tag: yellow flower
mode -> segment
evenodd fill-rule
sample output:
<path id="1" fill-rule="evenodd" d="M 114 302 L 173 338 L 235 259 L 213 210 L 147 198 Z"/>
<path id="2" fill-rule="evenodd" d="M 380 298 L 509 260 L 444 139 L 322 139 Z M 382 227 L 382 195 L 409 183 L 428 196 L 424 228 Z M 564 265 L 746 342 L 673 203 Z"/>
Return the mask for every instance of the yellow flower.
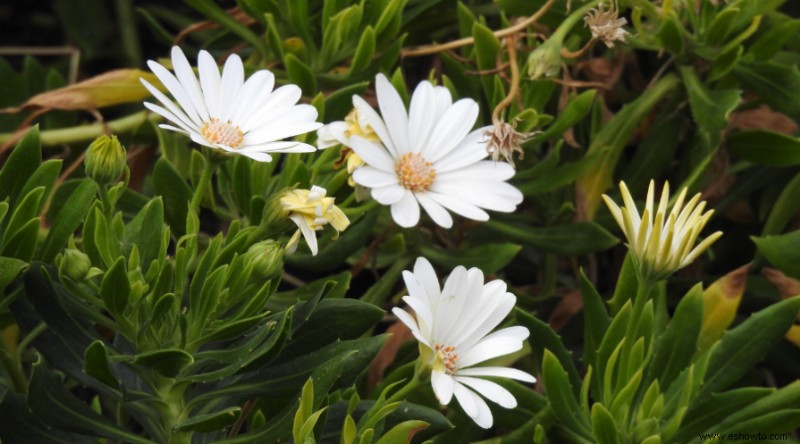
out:
<path id="1" fill-rule="evenodd" d="M 682 190 L 671 210 L 667 212 L 669 197 L 669 183 L 665 184 L 658 207 L 654 212 L 655 185 L 651 180 L 648 192 L 644 211 L 640 217 L 630 193 L 624 182 L 619 182 L 624 205 L 621 209 L 607 196 L 603 195 L 606 204 L 628 240 L 628 247 L 641 278 L 653 281 L 664 279 L 677 270 L 684 267 L 693 261 L 723 234 L 719 231 L 712 234 L 695 247 L 695 243 L 700 232 L 713 214 L 713 210 L 703 213 L 706 204 L 698 193 L 684 206 L 687 189 Z"/>
<path id="2" fill-rule="evenodd" d="M 302 189 L 289 191 L 281 196 L 279 201 L 282 207 L 289 212 L 289 218 L 299 227 L 289 242 L 286 249 L 290 252 L 295 252 L 301 233 L 305 239 L 313 255 L 317 255 L 318 247 L 315 231 L 321 231 L 325 225 L 329 224 L 339 233 L 348 227 L 350 223 L 348 219 L 342 211 L 334 205 L 334 197 L 325 197 L 326 191 L 323 187 L 314 186 L 309 190 Z"/>

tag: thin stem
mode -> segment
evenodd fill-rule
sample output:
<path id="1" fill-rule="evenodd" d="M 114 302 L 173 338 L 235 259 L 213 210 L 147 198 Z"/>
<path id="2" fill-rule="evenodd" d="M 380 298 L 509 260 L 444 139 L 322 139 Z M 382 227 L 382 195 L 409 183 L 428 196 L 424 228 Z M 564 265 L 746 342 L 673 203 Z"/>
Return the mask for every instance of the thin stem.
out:
<path id="1" fill-rule="evenodd" d="M 398 390 L 387 399 L 386 398 L 385 404 L 389 404 L 398 401 L 404 400 L 408 394 L 423 386 L 427 379 L 427 371 L 418 364 L 415 367 L 415 372 L 413 378 L 408 383 Z"/>
<path id="2" fill-rule="evenodd" d="M 583 56 L 594 44 L 598 40 L 593 37 L 592 36 L 583 47 L 578 50 L 573 52 L 564 47 L 561 48 L 561 57 L 568 59 L 576 59 Z"/>
<path id="3" fill-rule="evenodd" d="M 98 193 L 103 207 L 103 211 L 106 216 L 110 218 L 113 212 L 113 206 L 110 197 L 108 193 L 108 189 L 107 185 L 103 184 L 98 184 Z"/>
<path id="4" fill-rule="evenodd" d="M 412 57 L 428 55 L 469 45 L 474 43 L 474 37 L 468 37 L 449 42 L 444 44 L 435 44 L 422 46 L 401 51 L 401 57 Z M 546 13 L 555 2 L 555 0 L 548 0 L 536 13 L 524 20 L 510 27 L 493 32 L 496 37 L 501 38 L 511 35 L 523 30 L 537 21 Z"/>
<path id="5" fill-rule="evenodd" d="M 201 176 L 196 186 L 191 202 L 191 209 L 195 214 L 199 214 L 200 205 L 205 191 L 211 183 L 211 179 L 218 164 L 207 156 L 204 156 L 204 162 Z"/>
<path id="6" fill-rule="evenodd" d="M 148 120 L 157 120 L 161 117 L 147 111 L 142 111 L 115 120 L 87 125 L 83 125 L 67 128 L 40 131 L 40 141 L 43 146 L 54 146 L 92 140 L 108 132 L 119 134 L 126 133 L 137 128 Z M 0 143 L 3 143 L 16 136 L 18 136 L 16 132 L 0 134 Z"/>
<path id="7" fill-rule="evenodd" d="M 506 46 L 508 53 L 509 65 L 511 72 L 511 81 L 509 91 L 507 95 L 494 109 L 492 115 L 492 121 L 495 126 L 501 123 L 500 116 L 501 112 L 511 105 L 518 94 L 520 81 L 520 75 L 517 61 L 516 40 L 516 36 L 511 36 L 506 39 Z"/>

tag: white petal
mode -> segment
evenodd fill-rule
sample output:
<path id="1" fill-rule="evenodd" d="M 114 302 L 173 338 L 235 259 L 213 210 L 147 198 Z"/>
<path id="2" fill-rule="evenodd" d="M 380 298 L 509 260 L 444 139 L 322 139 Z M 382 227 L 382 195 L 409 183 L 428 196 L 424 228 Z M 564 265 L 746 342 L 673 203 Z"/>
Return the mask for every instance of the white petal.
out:
<path id="1" fill-rule="evenodd" d="M 166 124 L 158 124 L 159 128 L 160 128 L 181 133 L 188 134 L 189 132 L 181 128 L 174 126 Z"/>
<path id="2" fill-rule="evenodd" d="M 173 46 L 171 53 L 171 59 L 174 71 L 178 79 L 184 88 L 198 113 L 201 120 L 206 121 L 210 120 L 200 85 L 185 55 L 178 46 Z"/>
<path id="3" fill-rule="evenodd" d="M 468 367 L 487 360 L 515 352 L 521 349 L 523 345 L 521 341 L 512 337 L 504 336 L 502 337 L 496 337 L 482 340 L 467 350 L 463 351 L 459 354 L 459 366 Z"/>
<path id="4" fill-rule="evenodd" d="M 245 145 L 241 148 L 238 148 L 237 151 L 242 152 L 263 152 L 286 153 L 307 153 L 316 151 L 315 147 L 307 144 L 294 141 L 279 141 L 277 142 L 271 142 L 254 145 Z"/>
<path id="5" fill-rule="evenodd" d="M 429 191 L 426 194 L 448 210 L 467 218 L 475 220 L 484 221 L 489 220 L 489 216 L 487 213 L 471 203 L 467 203 L 460 199 L 449 195 Z M 433 188 L 436 188 L 435 182 Z"/>
<path id="6" fill-rule="evenodd" d="M 254 107 L 255 112 L 249 116 L 244 116 L 240 127 L 246 132 L 256 130 L 268 125 L 285 115 L 299 100 L 302 94 L 300 88 L 292 83 L 278 88 L 258 102 Z"/>
<path id="7" fill-rule="evenodd" d="M 256 106 L 262 101 L 269 97 L 272 91 L 274 84 L 274 75 L 267 70 L 259 70 L 249 77 L 241 88 L 237 97 L 234 103 L 230 118 L 232 122 L 239 124 L 240 128 L 243 121 L 257 112 Z"/>
<path id="8" fill-rule="evenodd" d="M 357 183 L 367 187 L 374 188 L 398 184 L 398 180 L 396 174 L 389 173 L 367 165 L 357 168 L 353 173 L 353 177 L 356 182 Z"/>
<path id="9" fill-rule="evenodd" d="M 371 194 L 374 199 L 383 205 L 393 205 L 400 201 L 406 193 L 411 193 L 398 185 L 390 185 L 390 186 L 375 188 L 371 188 Z"/>
<path id="10" fill-rule="evenodd" d="M 415 152 L 421 152 L 426 146 L 432 131 L 437 121 L 435 117 L 436 107 L 436 96 L 433 85 L 427 81 L 422 81 L 416 88 L 413 94 L 410 102 L 409 117 L 409 150 Z"/>
<path id="11" fill-rule="evenodd" d="M 233 151 L 233 152 L 244 156 L 260 162 L 269 162 L 272 160 L 272 156 L 266 153 L 262 152 L 251 152 Z M 316 241 L 316 238 L 313 239 Z"/>
<path id="12" fill-rule="evenodd" d="M 450 214 L 444 208 L 425 193 L 417 193 L 416 195 L 417 199 L 427 213 L 436 224 L 444 228 L 451 228 L 453 224 L 453 220 Z"/>
<path id="13" fill-rule="evenodd" d="M 510 165 L 504 162 L 495 162 L 488 160 L 478 162 L 468 166 L 440 174 L 436 179 L 459 180 L 465 180 L 473 182 L 494 182 L 505 181 L 514 176 L 515 172 L 514 168 Z"/>
<path id="14" fill-rule="evenodd" d="M 508 409 L 517 407 L 517 402 L 513 395 L 506 389 L 494 382 L 482 379 L 460 376 L 457 374 L 455 378 L 458 382 L 463 384 L 471 388 L 477 392 L 482 396 L 494 402 L 503 407 Z"/>
<path id="15" fill-rule="evenodd" d="M 345 132 L 350 125 L 343 121 L 336 121 L 322 127 L 317 132 L 317 148 L 322 149 L 337 145 L 337 144 L 348 145 L 349 141 L 349 138 L 345 136 Z"/>
<path id="16" fill-rule="evenodd" d="M 198 56 L 198 67 L 200 82 L 202 88 L 207 110 L 211 117 L 220 117 L 220 75 L 218 66 L 211 55 L 207 51 L 201 50 Z"/>
<path id="17" fill-rule="evenodd" d="M 459 403 L 467 414 L 482 428 L 487 429 L 491 427 L 493 423 L 493 418 L 490 410 L 488 406 L 482 398 L 464 386 L 457 382 L 455 388 L 454 393 Z"/>
<path id="18" fill-rule="evenodd" d="M 426 338 L 422 335 L 418 325 L 412 316 L 403 310 L 396 307 L 392 309 L 392 313 L 404 324 L 408 327 L 416 339 L 421 343 L 425 345 L 431 349 L 431 345 Z"/>
<path id="19" fill-rule="evenodd" d="M 452 97 L 449 90 L 445 87 L 441 86 L 434 87 L 436 107 L 435 105 L 434 121 L 438 122 L 445 113 L 452 105 Z"/>
<path id="20" fill-rule="evenodd" d="M 389 152 L 392 157 L 398 157 L 397 151 L 384 121 L 372 107 L 361 97 L 354 95 L 352 99 L 353 104 L 361 118 L 364 118 Z"/>
<path id="21" fill-rule="evenodd" d="M 391 205 L 391 215 L 395 222 L 402 227 L 407 228 L 415 226 L 419 222 L 420 212 L 419 204 L 411 191 L 407 191 L 399 201 Z"/>
<path id="22" fill-rule="evenodd" d="M 381 114 L 386 125 L 392 141 L 398 155 L 402 154 L 410 150 L 408 136 L 408 117 L 405 106 L 402 99 L 399 94 L 383 74 L 378 74 L 376 80 L 376 91 Z"/>
<path id="23" fill-rule="evenodd" d="M 290 219 L 299 227 L 312 253 L 312 255 L 316 255 L 318 251 L 318 247 L 317 243 L 316 234 L 306 222 L 303 217 L 295 214 L 290 215 Z"/>
<path id="24" fill-rule="evenodd" d="M 429 304 L 436 300 L 440 297 L 441 291 L 439 284 L 438 278 L 432 266 L 428 260 L 423 257 L 418 257 L 415 263 L 413 273 L 424 288 L 428 299 Z"/>
<path id="25" fill-rule="evenodd" d="M 404 300 L 415 312 L 421 334 L 427 337 L 430 332 L 428 326 L 430 326 L 433 319 L 432 313 L 426 299 L 407 296 L 402 299 Z M 419 289 L 419 284 L 405 280 L 410 294 L 416 293 L 412 288 L 416 285 Z"/>
<path id="26" fill-rule="evenodd" d="M 248 133 L 247 136 L 251 141 L 250 143 L 262 143 L 281 140 L 316 130 L 323 124 L 317 122 L 299 121 L 295 121 L 282 125 L 271 125 L 263 127 L 258 130 Z"/>
<path id="27" fill-rule="evenodd" d="M 447 154 L 460 143 L 463 141 L 474 125 L 479 113 L 479 108 L 476 102 L 471 99 L 461 99 L 453 104 L 442 117 L 437 124 L 426 148 L 422 155 L 429 161 L 434 162 Z"/>
<path id="28" fill-rule="evenodd" d="M 445 405 L 449 404 L 452 398 L 455 385 L 456 385 L 454 378 L 446 373 L 437 371 L 433 371 L 431 374 L 431 384 L 435 395 L 440 404 Z"/>
<path id="29" fill-rule="evenodd" d="M 351 146 L 358 156 L 371 166 L 389 173 L 394 173 L 395 169 L 395 161 L 389 155 L 383 147 L 378 144 L 369 141 L 358 136 L 354 136 L 350 138 Z"/>
<path id="30" fill-rule="evenodd" d="M 460 375 L 469 376 L 483 376 L 509 378 L 525 382 L 534 383 L 536 382 L 536 378 L 529 374 L 520 370 L 514 368 L 498 367 L 475 367 L 473 368 L 459 369 L 457 373 Z"/>
<path id="31" fill-rule="evenodd" d="M 493 127 L 487 126 L 478 129 L 470 133 L 454 148 L 449 153 L 437 160 L 434 164 L 437 173 L 442 174 L 451 171 L 463 168 L 476 163 L 487 157 L 485 132 Z"/>
<path id="32" fill-rule="evenodd" d="M 191 127 L 180 118 L 171 112 L 158 105 L 147 102 L 143 102 L 144 106 L 153 112 L 162 116 L 180 127 L 185 131 L 189 133 L 196 133 L 199 131 Z M 187 117 L 183 116 L 184 120 Z"/>
<path id="33" fill-rule="evenodd" d="M 240 57 L 235 54 L 231 54 L 227 59 L 222 72 L 221 82 L 220 101 L 222 105 L 220 118 L 224 121 L 230 120 L 234 111 L 234 106 L 244 83 L 244 68 Z"/>
<path id="34" fill-rule="evenodd" d="M 180 123 L 184 126 L 190 128 L 194 131 L 199 131 L 200 125 L 188 117 L 181 108 L 177 106 L 167 97 L 143 78 L 139 78 L 141 82 L 149 92 L 161 102 L 170 112 L 175 119 L 180 119 Z M 172 120 L 171 118 L 163 114 L 159 113 L 159 114 Z M 178 123 L 174 119 L 173 122 Z"/>
<path id="35" fill-rule="evenodd" d="M 148 61 L 148 65 L 152 71 L 173 96 L 184 113 L 198 126 L 202 124 L 202 120 L 198 114 L 188 94 L 175 76 L 171 72 L 161 65 L 153 61 Z"/>

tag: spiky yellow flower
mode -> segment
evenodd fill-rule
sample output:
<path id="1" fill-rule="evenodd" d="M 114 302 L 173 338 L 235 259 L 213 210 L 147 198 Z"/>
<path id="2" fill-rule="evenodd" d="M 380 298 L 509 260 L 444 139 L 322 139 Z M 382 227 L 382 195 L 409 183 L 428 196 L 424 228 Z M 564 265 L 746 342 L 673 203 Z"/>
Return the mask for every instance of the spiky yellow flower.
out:
<path id="1" fill-rule="evenodd" d="M 701 194 L 697 194 L 684 205 L 687 189 L 682 190 L 671 210 L 668 213 L 669 184 L 665 183 L 658 207 L 654 210 L 655 185 L 652 180 L 649 187 L 644 211 L 640 216 L 629 191 L 624 182 L 620 182 L 620 189 L 624 203 L 622 208 L 618 207 L 607 195 L 603 195 L 606 204 L 628 240 L 628 246 L 641 279 L 653 281 L 664 279 L 677 270 L 684 267 L 693 261 L 723 234 L 719 231 L 714 233 L 695 246 L 696 241 L 700 233 L 713 214 L 713 209 L 704 213 L 706 202 L 700 200 Z"/>
<path id="2" fill-rule="evenodd" d="M 317 255 L 318 249 L 315 231 L 322 230 L 324 226 L 329 224 L 339 233 L 348 227 L 350 223 L 346 216 L 334 203 L 334 197 L 325 197 L 326 191 L 323 187 L 313 186 L 310 190 L 300 189 L 286 192 L 280 198 L 280 205 L 289 212 L 289 218 L 297 225 L 298 229 L 288 243 L 287 250 L 291 252 L 295 250 L 301 234 L 305 239 L 313 255 Z"/>

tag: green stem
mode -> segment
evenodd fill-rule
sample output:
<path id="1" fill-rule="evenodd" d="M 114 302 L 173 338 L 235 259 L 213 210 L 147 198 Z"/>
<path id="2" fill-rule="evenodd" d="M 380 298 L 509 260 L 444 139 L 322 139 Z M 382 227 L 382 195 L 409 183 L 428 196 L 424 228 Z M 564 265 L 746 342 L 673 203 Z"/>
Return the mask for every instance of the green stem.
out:
<path id="1" fill-rule="evenodd" d="M 218 164 L 207 156 L 204 156 L 204 162 L 201 176 L 196 186 L 191 202 L 191 209 L 195 214 L 199 214 L 200 206 L 204 193 L 210 184 L 214 172 Z"/>
<path id="2" fill-rule="evenodd" d="M 108 191 L 107 185 L 103 184 L 98 184 L 98 193 L 103 207 L 103 211 L 107 218 L 109 223 L 111 222 L 111 217 L 113 214 L 113 207 Z"/>
<path id="3" fill-rule="evenodd" d="M 146 111 L 142 111 L 115 120 L 87 125 L 82 125 L 74 127 L 40 131 L 40 141 L 43 146 L 54 146 L 64 144 L 70 144 L 78 142 L 89 141 L 109 132 L 118 134 L 130 132 L 149 120 L 155 121 L 160 119 L 160 116 Z M 18 135 L 11 133 L 0 133 L 0 144 Z"/>
<path id="4" fill-rule="evenodd" d="M 389 397 L 384 404 L 388 404 L 399 401 L 404 400 L 408 394 L 421 387 L 427 382 L 429 370 L 425 369 L 418 363 L 415 367 L 415 372 L 413 378 L 404 386 Z"/>
<path id="5" fill-rule="evenodd" d="M 186 432 L 176 431 L 175 427 L 185 419 L 186 407 L 184 397 L 185 384 L 180 383 L 176 383 L 174 379 L 157 376 L 158 385 L 156 392 L 159 396 L 163 404 L 158 409 L 160 413 L 165 435 L 169 444 L 187 444 L 191 443 L 191 432 Z"/>
<path id="6" fill-rule="evenodd" d="M 17 355 L 10 350 L 4 336 L 0 335 L 0 358 L 8 374 L 12 381 L 14 388 L 17 393 L 23 394 L 27 393 L 27 380 L 23 372 L 19 361 L 14 357 Z"/>

